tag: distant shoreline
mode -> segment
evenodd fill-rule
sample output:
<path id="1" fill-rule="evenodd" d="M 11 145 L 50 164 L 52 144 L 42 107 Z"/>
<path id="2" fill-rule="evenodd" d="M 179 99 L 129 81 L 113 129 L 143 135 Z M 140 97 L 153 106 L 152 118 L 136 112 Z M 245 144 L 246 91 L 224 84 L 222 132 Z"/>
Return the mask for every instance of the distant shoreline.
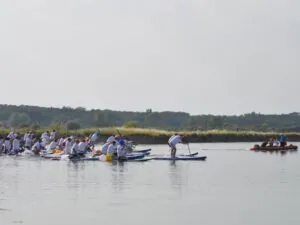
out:
<path id="1" fill-rule="evenodd" d="M 170 136 L 174 134 L 175 131 L 168 131 L 164 130 L 141 128 L 137 128 L 110 127 L 106 128 L 88 128 L 84 129 L 74 130 L 57 129 L 59 136 L 75 136 L 79 138 L 87 137 L 92 133 L 96 131 L 100 131 L 98 141 L 100 143 L 105 141 L 109 136 L 118 134 L 118 130 L 121 135 L 127 137 L 132 140 L 138 144 L 166 144 Z M 177 131 L 180 133 L 184 134 L 187 141 L 191 143 L 215 143 L 226 142 L 230 143 L 239 142 L 257 142 L 259 143 L 266 140 L 270 138 L 275 138 L 279 136 L 279 133 L 271 132 L 242 131 L 219 130 L 211 130 L 207 131 Z M 285 133 L 288 139 L 288 142 L 295 142 L 300 141 L 300 133 Z M 47 130 L 52 132 L 53 128 L 45 128 L 41 129 L 32 130 L 38 137 Z M 0 135 L 5 136 L 11 131 L 9 129 L 0 128 Z M 15 129 L 16 132 L 23 136 L 26 131 L 31 129 L 24 128 L 20 129 Z"/>

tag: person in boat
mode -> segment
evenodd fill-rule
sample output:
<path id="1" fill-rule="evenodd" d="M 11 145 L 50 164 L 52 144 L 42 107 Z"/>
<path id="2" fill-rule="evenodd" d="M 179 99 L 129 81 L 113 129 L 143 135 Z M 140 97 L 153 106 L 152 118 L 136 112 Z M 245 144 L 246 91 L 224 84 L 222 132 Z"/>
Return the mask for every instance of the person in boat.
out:
<path id="1" fill-rule="evenodd" d="M 72 153 L 72 139 L 70 138 L 69 137 L 65 143 L 64 154 L 67 155 L 71 155 Z"/>
<path id="2" fill-rule="evenodd" d="M 15 137 L 12 143 L 12 149 L 10 153 L 11 154 L 18 154 L 20 151 L 20 139 L 18 135 L 17 137 Z"/>
<path id="3" fill-rule="evenodd" d="M 274 139 L 272 138 L 270 138 L 268 144 L 269 147 L 273 147 L 274 143 Z"/>
<path id="4" fill-rule="evenodd" d="M 280 145 L 280 143 L 278 139 L 275 139 L 273 146 L 275 147 L 279 147 Z"/>
<path id="5" fill-rule="evenodd" d="M 261 147 L 266 147 L 268 145 L 268 141 L 264 141 L 261 145 Z"/>
<path id="6" fill-rule="evenodd" d="M 179 134 L 171 136 L 169 140 L 168 141 L 168 145 L 170 146 L 171 150 L 171 157 L 174 158 L 176 157 L 176 150 L 177 152 L 176 145 L 179 143 L 183 143 L 182 139 L 184 137 L 182 136 L 184 135 Z"/>
<path id="7" fill-rule="evenodd" d="M 280 147 L 285 147 L 287 144 L 287 138 L 286 137 L 282 132 L 279 137 Z"/>
<path id="8" fill-rule="evenodd" d="M 126 141 L 122 140 L 119 143 L 118 147 L 117 145 L 117 156 L 119 161 L 123 161 L 127 160 L 126 153 L 127 155 L 127 152 L 125 142 Z"/>
<path id="9" fill-rule="evenodd" d="M 39 138 L 34 144 L 31 149 L 32 152 L 36 155 L 38 155 L 41 151 L 43 148 L 41 142 L 42 142 Z"/>

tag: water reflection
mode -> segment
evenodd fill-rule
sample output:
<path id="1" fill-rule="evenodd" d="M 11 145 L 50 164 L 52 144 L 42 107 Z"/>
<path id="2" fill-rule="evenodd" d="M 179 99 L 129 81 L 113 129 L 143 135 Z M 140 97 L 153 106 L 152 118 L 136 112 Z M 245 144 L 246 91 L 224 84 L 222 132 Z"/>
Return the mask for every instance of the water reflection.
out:
<path id="1" fill-rule="evenodd" d="M 112 186 L 115 192 L 118 193 L 123 191 L 124 189 L 125 184 L 126 180 L 125 177 L 126 175 L 124 171 L 125 171 L 125 163 L 123 162 L 113 161 L 111 164 L 111 169 L 112 167 L 111 173 L 112 171 L 111 176 Z"/>
<path id="2" fill-rule="evenodd" d="M 78 190 L 79 186 L 80 183 L 81 183 L 85 183 L 81 181 L 81 182 L 79 180 L 79 171 L 81 162 L 74 162 L 70 161 L 67 163 L 66 170 L 67 170 L 66 172 L 67 176 L 66 181 L 66 185 L 68 189 L 73 189 Z"/>
<path id="3" fill-rule="evenodd" d="M 183 185 L 182 172 L 182 168 L 180 163 L 176 163 L 176 161 L 175 160 L 170 162 L 169 171 L 169 175 L 171 183 L 171 188 L 181 195 L 182 193 L 182 188 L 184 184 Z"/>

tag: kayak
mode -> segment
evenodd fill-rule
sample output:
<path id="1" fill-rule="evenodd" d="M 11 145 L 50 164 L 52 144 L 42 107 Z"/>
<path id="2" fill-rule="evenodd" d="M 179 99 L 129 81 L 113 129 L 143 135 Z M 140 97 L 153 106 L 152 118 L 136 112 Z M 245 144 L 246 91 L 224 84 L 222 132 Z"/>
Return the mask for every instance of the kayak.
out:
<path id="1" fill-rule="evenodd" d="M 207 157 L 205 156 L 176 156 L 175 159 L 174 159 L 169 156 L 156 156 L 151 159 L 156 160 L 178 160 L 193 161 L 199 161 L 203 160 L 202 161 L 206 160 Z"/>

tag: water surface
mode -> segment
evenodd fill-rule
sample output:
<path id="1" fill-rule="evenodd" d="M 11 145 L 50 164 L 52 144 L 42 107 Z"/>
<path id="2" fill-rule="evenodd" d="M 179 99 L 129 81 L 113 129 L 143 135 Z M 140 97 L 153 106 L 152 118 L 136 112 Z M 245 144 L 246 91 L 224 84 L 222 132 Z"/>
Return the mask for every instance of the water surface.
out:
<path id="1" fill-rule="evenodd" d="M 0 225 L 19 223 L 33 225 L 95 225 L 101 224 L 146 225 L 151 224 L 180 225 L 184 224 L 195 225 L 203 224 L 208 225 L 281 225 L 285 224 L 294 225 L 300 224 L 298 213 L 300 202 L 300 158 L 298 153 L 281 154 L 277 153 L 258 153 L 247 150 L 253 143 L 220 143 L 216 144 L 190 144 L 192 152 L 199 151 L 201 155 L 209 156 L 206 162 L 179 162 L 173 163 L 166 161 L 130 162 L 112 164 L 92 161 L 75 163 L 46 160 L 34 158 L 27 159 L 10 157 L 0 157 Z M 153 152 L 162 154 L 168 152 L 168 148 L 163 145 L 152 145 Z M 181 146 L 181 152 L 188 152 L 186 146 Z"/>

